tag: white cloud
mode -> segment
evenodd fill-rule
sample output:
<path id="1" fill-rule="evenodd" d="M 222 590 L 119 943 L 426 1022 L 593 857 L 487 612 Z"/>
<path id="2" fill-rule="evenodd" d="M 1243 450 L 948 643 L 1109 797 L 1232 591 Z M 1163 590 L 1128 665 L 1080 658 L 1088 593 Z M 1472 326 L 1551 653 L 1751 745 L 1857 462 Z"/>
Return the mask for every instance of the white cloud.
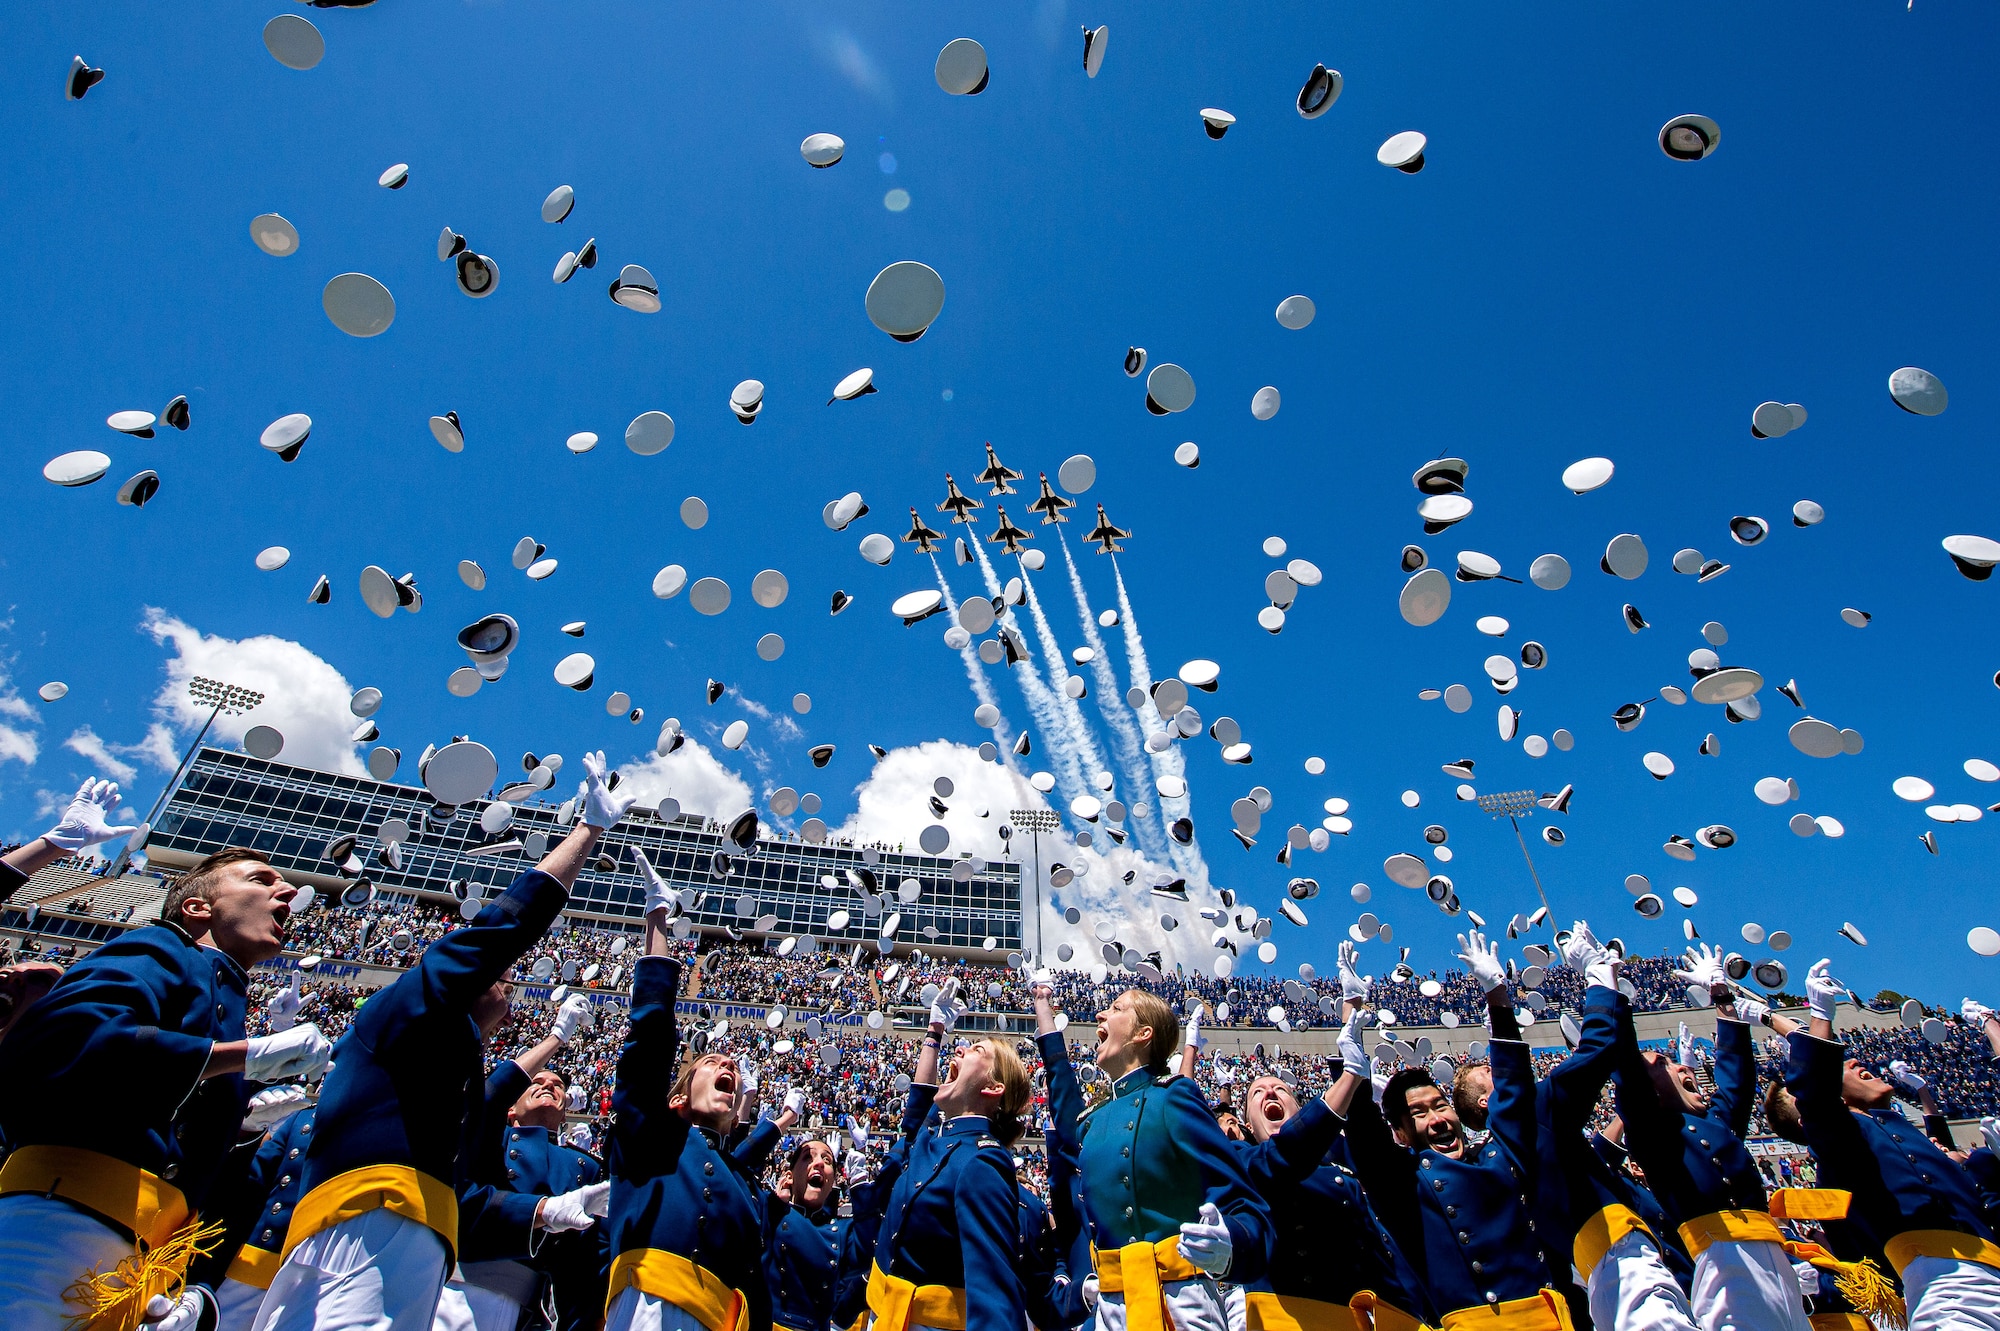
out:
<path id="1" fill-rule="evenodd" d="M 90 726 L 86 725 L 76 730 L 63 743 L 63 747 L 84 757 L 100 772 L 118 782 L 128 784 L 137 776 L 137 768 L 113 754 L 103 738 L 97 735 Z"/>
<path id="2" fill-rule="evenodd" d="M 820 59 L 843 76 L 857 89 L 885 105 L 893 104 L 894 98 L 889 82 L 873 57 L 850 31 L 843 27 L 823 28 L 814 34 L 814 47 Z"/>
<path id="3" fill-rule="evenodd" d="M 0 716 L 6 716 L 32 724 L 39 723 L 40 717 L 33 707 L 6 684 L 4 676 L 0 676 Z"/>
<path id="4" fill-rule="evenodd" d="M 163 610 L 148 607 L 141 627 L 159 644 L 172 647 L 176 655 L 166 663 L 167 681 L 154 700 L 156 714 L 178 730 L 193 731 L 208 719 L 209 709 L 195 704 L 187 694 L 187 682 L 197 674 L 262 692 L 266 700 L 249 715 L 218 717 L 209 733 L 209 741 L 235 745 L 253 724 L 271 725 L 285 737 L 282 760 L 351 776 L 366 774 L 350 735 L 357 722 L 347 708 L 354 689 L 336 668 L 299 643 L 266 634 L 237 641 L 203 633 Z M 138 748 L 149 750 L 162 742 L 150 734 Z"/>
<path id="5" fill-rule="evenodd" d="M 679 801 L 683 811 L 721 819 L 731 819 L 752 804 L 750 785 L 736 772 L 724 766 L 709 748 L 690 737 L 677 752 L 667 756 L 649 755 L 620 763 L 621 790 L 629 786 L 639 792 L 641 803 L 652 807 L 669 794 Z"/>
<path id="6" fill-rule="evenodd" d="M 1117 941 L 1144 954 L 1159 951 L 1165 961 L 1208 971 L 1215 953 L 1208 940 L 1212 929 L 1195 912 L 1218 901 L 1205 884 L 1189 883 L 1190 903 L 1153 895 L 1150 885 L 1176 877 L 1174 871 L 1097 832 L 1095 847 L 1080 848 L 1067 828 L 1041 837 L 1040 867 L 1044 877 L 1056 862 L 1083 871 L 1068 887 L 1043 892 L 1042 912 L 1045 946 L 1053 965 L 1056 946 L 1069 942 L 1075 953 L 1072 964 L 1083 966 L 1102 958 L 1094 928 L 1101 919 L 1111 921 Z M 964 851 L 997 861 L 1010 849 L 997 833 L 1013 809 L 1047 809 L 1046 798 L 1003 766 L 980 759 L 975 748 L 939 739 L 891 751 L 856 790 L 856 810 L 836 834 L 862 842 L 902 843 L 914 850 L 923 828 L 939 821 L 953 834 L 949 854 Z M 1029 836 L 1018 833 L 1012 847 L 1015 857 L 1027 861 L 1025 917 L 1033 919 L 1033 852 Z M 954 783 L 946 816 L 936 819 L 928 803 L 940 775 Z M 1067 925 L 1062 912 L 1073 905 L 1082 915 L 1078 925 Z M 1160 923 L 1162 913 L 1173 915 L 1179 926 L 1169 932 Z M 1036 933 L 1030 924 L 1026 933 L 1031 944 Z"/>
<path id="7" fill-rule="evenodd" d="M 739 688 L 733 686 L 728 689 L 728 696 L 734 699 L 747 713 L 765 723 L 771 733 L 781 740 L 791 741 L 803 738 L 803 732 L 792 716 L 779 712 L 764 704 L 743 694 Z"/>
<path id="8" fill-rule="evenodd" d="M 181 755 L 171 730 L 164 724 L 155 721 L 149 728 L 145 737 L 136 744 L 111 746 L 116 753 L 137 758 L 159 770 L 170 773 L 178 767 Z"/>
<path id="9" fill-rule="evenodd" d="M 0 764 L 10 760 L 21 762 L 24 766 L 34 764 L 39 754 L 39 745 L 35 736 L 10 726 L 0 724 Z"/>

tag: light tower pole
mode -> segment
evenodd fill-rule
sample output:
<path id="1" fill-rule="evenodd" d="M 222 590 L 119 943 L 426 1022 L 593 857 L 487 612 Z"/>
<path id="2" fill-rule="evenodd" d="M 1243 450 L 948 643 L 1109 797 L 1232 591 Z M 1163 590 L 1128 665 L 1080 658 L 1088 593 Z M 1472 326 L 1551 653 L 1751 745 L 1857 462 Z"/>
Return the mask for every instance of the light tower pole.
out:
<path id="1" fill-rule="evenodd" d="M 177 787 L 197 750 L 216 718 L 225 712 L 233 716 L 244 714 L 260 705 L 266 699 L 263 693 L 224 682 L 197 676 L 188 681 L 190 699 L 198 705 L 210 705 L 212 710 L 209 717 L 185 751 L 170 780 L 166 783 L 144 821 L 140 831 L 121 848 L 106 870 L 107 876 L 114 876 L 123 872 L 133 852 L 133 844 L 149 836 L 154 819 L 173 790 Z"/>
<path id="2" fill-rule="evenodd" d="M 1553 913 L 1521 832 L 1518 820 L 1519 816 L 1531 816 L 1539 806 L 1537 791 L 1526 789 L 1479 796 L 1476 801 L 1479 808 L 1497 817 L 1504 815 L 1509 818 L 1543 907 L 1546 921 L 1552 932 L 1557 928 Z"/>
<path id="3" fill-rule="evenodd" d="M 1039 969 L 1044 959 L 1042 900 L 1042 873 L 1039 856 L 1039 835 L 1044 831 L 1054 832 L 1060 825 L 1060 817 L 1049 809 L 1017 809 L 1009 812 L 1010 821 L 1016 829 L 1029 831 L 1033 847 L 1035 887 L 1035 935 L 1034 964 Z"/>

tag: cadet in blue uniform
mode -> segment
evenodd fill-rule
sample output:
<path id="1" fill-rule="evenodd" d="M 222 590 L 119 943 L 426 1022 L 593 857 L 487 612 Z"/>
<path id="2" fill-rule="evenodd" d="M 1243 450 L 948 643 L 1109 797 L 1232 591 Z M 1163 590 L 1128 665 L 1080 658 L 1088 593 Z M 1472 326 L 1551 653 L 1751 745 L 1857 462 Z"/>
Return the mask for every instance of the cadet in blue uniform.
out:
<path id="1" fill-rule="evenodd" d="M 72 1281 L 128 1263 L 123 1296 L 101 1278 L 93 1288 L 116 1311 L 175 1288 L 189 1263 L 194 1225 L 239 1134 L 247 1099 L 245 1080 L 270 1081 L 322 1068 L 330 1045 L 309 1022 L 277 1035 L 245 1039 L 247 968 L 280 953 L 294 888 L 259 853 L 235 848 L 207 857 L 169 890 L 159 924 L 133 930 L 77 962 L 0 1043 L 0 1083 L 25 1090 L 0 1103 L 0 1132 L 13 1149 L 0 1173 L 0 1328 L 54 1331 L 84 1309 L 63 1299 Z M 189 1289 L 175 1319 L 198 1317 L 207 1296 Z M 73 806 L 65 822 L 90 817 Z"/>
<path id="2" fill-rule="evenodd" d="M 469 1183 L 468 1172 L 480 1148 L 485 1098 L 484 1043 L 506 1017 L 509 989 L 503 977 L 547 929 L 567 902 L 569 888 L 603 836 L 634 802 L 634 795 L 610 791 L 602 754 L 585 754 L 581 822 L 543 861 L 486 904 L 471 922 L 430 945 L 414 968 L 363 1003 L 337 1049 L 305 1160 L 304 1192 L 293 1211 L 283 1262 L 259 1312 L 257 1331 L 427 1331 L 463 1232 L 501 1223 L 524 1235 L 542 1218 L 542 1198 Z"/>
<path id="3" fill-rule="evenodd" d="M 871 1331 L 1022 1331 L 1025 1313 L 1021 1281 L 1016 1272 L 1019 1226 L 1010 1142 L 1019 1136 L 1030 1093 L 1029 1076 L 1012 1046 L 991 1038 L 964 1045 L 953 1054 L 943 1081 L 936 1081 L 941 1044 L 961 1013 L 954 980 L 946 983 L 932 1006 L 930 1027 L 920 1048 L 915 1083 L 932 1086 L 929 1116 L 919 1129 L 886 1208 L 867 1288 Z"/>
<path id="4" fill-rule="evenodd" d="M 1630 1011 L 1620 1011 L 1616 1098 L 1629 1149 L 1695 1260 L 1690 1302 L 1700 1323 L 1768 1327 L 1778 1331 L 1806 1331 L 1806 1316 L 1791 1263 L 1782 1246 L 1783 1236 L 1769 1214 L 1765 1183 L 1743 1143 L 1757 1099 L 1757 1076 L 1751 1026 L 1767 1016 L 1763 1003 L 1737 995 L 1725 976 L 1721 951 L 1705 946 L 1684 956 L 1681 978 L 1709 989 L 1717 1010 L 1713 1094 L 1703 1090 L 1693 1070 L 1658 1053 L 1640 1053 Z"/>
<path id="5" fill-rule="evenodd" d="M 218 1306 L 217 1331 L 248 1331 L 282 1259 L 281 1252 L 292 1210 L 302 1192 L 303 1155 L 310 1142 L 317 1106 L 308 1105 L 291 1113 L 259 1139 L 237 1195 L 241 1201 L 224 1220 L 228 1227 L 224 1242 L 190 1269 L 190 1280 L 214 1289 Z"/>
<path id="6" fill-rule="evenodd" d="M 1082 1187 L 1080 1123 L 1087 1109 L 1065 1038 L 1055 1019 L 1052 987 L 1043 975 L 1030 987 L 1037 1026 L 1036 1048 L 1044 1069 L 1050 1124 L 1045 1140 L 1054 1268 L 1050 1276 L 1048 1315 L 1065 1331 L 1088 1321 L 1098 1294 Z"/>
<path id="7" fill-rule="evenodd" d="M 765 1191 L 764 1268 L 773 1303 L 773 1324 L 784 1331 L 830 1331 L 841 1248 L 849 1222 L 837 1215 L 839 1168 L 832 1147 L 820 1139 L 808 1138 L 798 1143 L 785 1164 L 778 1188 Z"/>
<path id="8" fill-rule="evenodd" d="M 1113 1097 L 1084 1117 L 1078 1129 L 1085 1215 L 1094 1251 L 1099 1298 L 1096 1314 L 1101 1331 L 1161 1331 L 1169 1322 L 1178 1331 L 1226 1331 L 1226 1316 L 1217 1280 L 1246 1284 L 1263 1276 L 1273 1243 L 1269 1212 L 1248 1181 L 1238 1150 L 1223 1136 L 1194 1080 L 1168 1075 L 1168 1060 L 1178 1051 L 1179 1020 L 1166 1002 L 1143 990 L 1127 990 L 1098 1016 L 1097 1064 L 1113 1081 Z"/>
<path id="9" fill-rule="evenodd" d="M 1834 1034 L 1833 1020 L 1845 987 L 1829 976 L 1830 962 L 1824 958 L 1812 967 L 1805 986 L 1812 1015 L 1809 1031 L 1792 1032 L 1785 1076 L 1824 1187 L 1852 1192 L 1849 1215 L 1875 1236 L 1902 1282 L 1911 1331 L 1936 1331 L 1943 1328 L 2000 1328 L 2000 1249 L 1983 1217 L 1977 1193 L 1964 1170 L 1894 1107 L 1892 1087 L 1848 1058 Z"/>
<path id="10" fill-rule="evenodd" d="M 1539 1158 L 1535 1079 L 1528 1045 L 1514 1037 L 1512 1007 L 1498 950 L 1477 931 L 1460 936 L 1461 957 L 1484 989 L 1495 1036 L 1490 1045 L 1493 1088 L 1488 1109 L 1489 1137 L 1479 1148 L 1470 1148 L 1453 1104 L 1422 1069 L 1400 1071 L 1390 1078 L 1381 1098 L 1381 1118 L 1365 1102 L 1355 1104 L 1348 1128 L 1352 1161 L 1375 1208 L 1423 1278 L 1446 1331 L 1489 1324 L 1505 1331 L 1564 1331 L 1573 1324 L 1568 1303 L 1553 1286 L 1555 1263 L 1570 1261 L 1568 1236 L 1540 1233 L 1535 1202 Z"/>
<path id="11" fill-rule="evenodd" d="M 543 1197 L 540 1226 L 526 1232 L 514 1223 L 517 1207 L 479 1206 L 479 1222 L 461 1227 L 458 1270 L 441 1296 L 435 1331 L 512 1331 L 525 1309 L 540 1306 L 552 1286 L 558 1331 L 595 1327 L 604 1304 L 604 1273 L 598 1233 L 575 1232 L 592 1228 L 592 1210 L 601 1210 L 607 1189 L 597 1159 L 558 1140 L 565 1121 L 566 1082 L 547 1065 L 585 1022 L 591 1006 L 587 996 L 574 992 L 562 1002 L 548 1035 L 516 1059 L 503 1059 L 486 1079 L 482 1142 L 467 1167 L 468 1191 L 490 1186 L 495 1192 Z"/>
<path id="12" fill-rule="evenodd" d="M 1377 1331 L 1413 1331 L 1429 1313 L 1421 1282 L 1370 1206 L 1357 1175 L 1345 1164 L 1332 1159 L 1356 1093 L 1367 1094 L 1369 1064 L 1360 1042 L 1368 986 L 1355 970 L 1355 944 L 1342 942 L 1339 956 L 1347 1019 L 1339 1037 L 1341 1069 L 1323 1095 L 1301 1106 L 1289 1086 L 1275 1075 L 1255 1078 L 1245 1092 L 1243 1119 L 1251 1141 L 1241 1145 L 1249 1179 L 1269 1208 L 1276 1239 L 1268 1272 L 1246 1290 L 1245 1319 L 1250 1331 L 1305 1331 L 1353 1323 L 1356 1309 L 1370 1315 Z"/>
<path id="13" fill-rule="evenodd" d="M 649 874 L 644 955 L 635 965 L 628 1033 L 618 1061 L 608 1142 L 610 1266 L 606 1331 L 767 1331 L 772 1305 L 760 1258 L 762 1219 L 754 1170 L 725 1145 L 735 1120 L 742 1073 L 732 1056 L 718 1052 L 692 1052 L 682 1061 L 674 1006 L 681 966 L 669 954 L 669 919 L 680 903 L 673 889 Z"/>
<path id="14" fill-rule="evenodd" d="M 858 1167 L 852 1156 L 849 1162 L 849 1194 L 851 1217 L 841 1243 L 832 1312 L 835 1330 L 860 1331 L 868 1315 L 867 1296 L 877 1242 L 888 1203 L 906 1165 L 918 1131 L 929 1114 L 930 1100 L 936 1086 L 912 1084 L 907 1087 L 900 1130 L 887 1149 L 881 1166 L 870 1179 L 857 1173 L 857 1168 L 865 1168 L 865 1156 Z"/>
<path id="15" fill-rule="evenodd" d="M 1676 1282 L 1684 1292 L 1691 1287 L 1694 1264 L 1664 1207 L 1635 1169 L 1625 1142 L 1627 1133 L 1623 1120 L 1614 1114 L 1603 1128 L 1591 1134 L 1590 1145 L 1610 1173 L 1611 1185 L 1620 1196 L 1622 1203 L 1635 1212 L 1659 1241 L 1661 1254 Z"/>

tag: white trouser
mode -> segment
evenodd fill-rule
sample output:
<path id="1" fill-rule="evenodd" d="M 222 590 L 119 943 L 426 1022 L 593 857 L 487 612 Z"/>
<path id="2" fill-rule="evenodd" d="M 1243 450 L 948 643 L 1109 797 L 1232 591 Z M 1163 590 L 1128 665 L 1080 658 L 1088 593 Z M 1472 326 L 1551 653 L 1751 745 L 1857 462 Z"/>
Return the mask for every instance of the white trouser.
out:
<path id="1" fill-rule="evenodd" d="M 1909 1314 L 1908 1331 L 2000 1331 L 2000 1271 L 1982 1264 L 1946 1258 L 1918 1257 L 1901 1273 Z"/>
<path id="2" fill-rule="evenodd" d="M 1634 1229 L 1613 1243 L 1585 1281 L 1591 1320 L 1602 1331 L 1695 1331 L 1696 1323 L 1687 1298 L 1663 1260 L 1655 1240 L 1648 1234 Z"/>
<path id="3" fill-rule="evenodd" d="M 1247 1308 L 1246 1291 L 1240 1284 L 1218 1283 L 1218 1290 L 1222 1297 L 1228 1331 L 1246 1331 L 1247 1321 Z"/>
<path id="4" fill-rule="evenodd" d="M 1222 1294 L 1213 1280 L 1206 1277 L 1165 1283 L 1161 1288 L 1174 1331 L 1229 1331 L 1229 1317 Z M 1124 1297 L 1122 1293 L 1101 1293 L 1096 1313 L 1098 1331 L 1125 1331 L 1126 1324 Z"/>
<path id="5" fill-rule="evenodd" d="M 433 1323 L 433 1331 L 514 1331 L 527 1305 L 533 1301 L 540 1287 L 540 1274 L 522 1263 L 506 1260 L 461 1264 L 443 1289 Z"/>
<path id="6" fill-rule="evenodd" d="M 1719 1240 L 1704 1249 L 1695 1260 L 1690 1302 L 1698 1323 L 1706 1331 L 1810 1331 L 1796 1272 L 1782 1246 L 1775 1242 Z"/>
<path id="7" fill-rule="evenodd" d="M 255 1286 L 226 1277 L 215 1292 L 218 1311 L 217 1331 L 250 1331 L 266 1291 Z"/>
<path id="8" fill-rule="evenodd" d="M 446 1248 L 436 1232 L 389 1210 L 377 1209 L 314 1234 L 294 1248 L 275 1276 L 253 1326 L 259 1331 L 430 1331 L 446 1273 Z"/>
<path id="9" fill-rule="evenodd" d="M 59 1199 L 24 1193 L 0 1197 L 0 1326 L 9 1331 L 66 1331 L 78 1308 L 63 1302 L 63 1291 L 85 1273 L 110 1271 L 122 1260 L 135 1254 L 134 1244 L 95 1217 Z"/>
<path id="10" fill-rule="evenodd" d="M 691 1314 L 675 1305 L 629 1286 L 620 1291 L 609 1306 L 603 1331 L 706 1331 L 701 1322 Z"/>

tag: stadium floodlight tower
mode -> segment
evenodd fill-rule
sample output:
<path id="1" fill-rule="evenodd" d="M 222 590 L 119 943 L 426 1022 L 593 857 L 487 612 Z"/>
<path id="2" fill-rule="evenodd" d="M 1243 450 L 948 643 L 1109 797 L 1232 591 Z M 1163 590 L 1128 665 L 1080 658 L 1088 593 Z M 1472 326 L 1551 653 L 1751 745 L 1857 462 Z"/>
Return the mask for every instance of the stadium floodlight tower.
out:
<path id="1" fill-rule="evenodd" d="M 143 848 L 159 810 L 179 783 L 213 723 L 222 714 L 238 716 L 255 709 L 265 700 L 265 694 L 248 688 L 195 675 L 188 682 L 189 697 L 197 706 L 206 705 L 211 707 L 210 715 L 184 753 L 172 777 L 164 786 L 140 828 L 119 851 L 107 869 L 107 875 L 114 876 L 124 871 L 132 854 Z"/>
<path id="2" fill-rule="evenodd" d="M 1478 796 L 1476 800 L 1478 807 L 1496 818 L 1507 815 L 1514 830 L 1544 910 L 1546 921 L 1553 934 L 1557 928 L 1553 912 L 1526 845 L 1518 821 L 1521 816 L 1532 816 L 1540 805 L 1540 798 L 1534 789 L 1525 789 Z"/>
<path id="3" fill-rule="evenodd" d="M 1033 847 L 1035 895 L 1034 913 L 1035 927 L 1034 967 L 1039 968 L 1044 961 L 1042 903 L 1043 879 L 1039 855 L 1039 836 L 1044 832 L 1055 832 L 1060 826 L 1060 818 L 1054 811 L 1043 808 L 1011 810 L 1009 816 L 1011 824 L 1015 829 L 1029 831 Z"/>

